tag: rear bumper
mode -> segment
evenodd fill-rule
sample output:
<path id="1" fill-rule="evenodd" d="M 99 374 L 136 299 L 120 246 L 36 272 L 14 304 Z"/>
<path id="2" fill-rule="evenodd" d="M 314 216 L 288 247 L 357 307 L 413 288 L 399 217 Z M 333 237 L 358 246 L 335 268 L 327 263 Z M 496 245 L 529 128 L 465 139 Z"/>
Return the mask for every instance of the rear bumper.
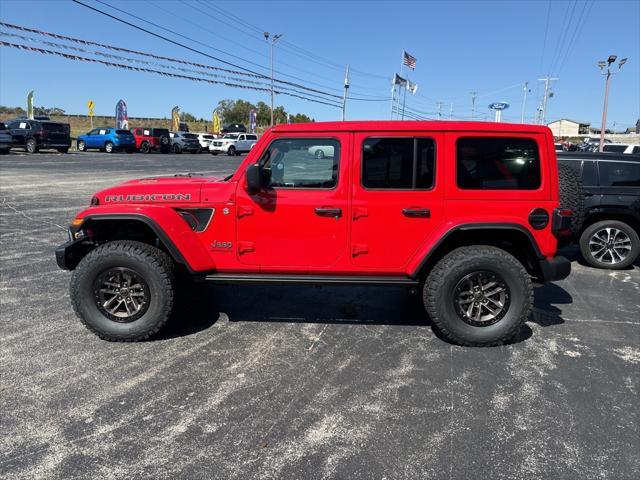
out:
<path id="1" fill-rule="evenodd" d="M 539 260 L 539 264 L 540 278 L 537 280 L 543 283 L 561 280 L 567 278 L 571 271 L 571 262 L 563 256 L 557 256 L 550 260 L 545 259 L 543 260 Z"/>

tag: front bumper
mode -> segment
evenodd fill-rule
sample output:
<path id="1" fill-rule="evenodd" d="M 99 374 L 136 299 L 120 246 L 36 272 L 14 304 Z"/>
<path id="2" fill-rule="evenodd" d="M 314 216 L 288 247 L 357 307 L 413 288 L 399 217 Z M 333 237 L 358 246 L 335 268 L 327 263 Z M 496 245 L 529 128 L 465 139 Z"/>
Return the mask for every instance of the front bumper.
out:
<path id="1" fill-rule="evenodd" d="M 92 244 L 88 242 L 86 238 L 80 238 L 78 239 L 72 239 L 59 246 L 55 250 L 56 262 L 61 269 L 68 270 L 73 270 L 81 260 L 92 247 Z"/>
<path id="2" fill-rule="evenodd" d="M 231 145 L 223 145 L 219 146 L 215 145 L 210 145 L 209 147 L 209 151 L 212 152 L 226 153 Z"/>
<path id="3" fill-rule="evenodd" d="M 541 283 L 543 283 L 561 280 L 567 278 L 571 272 L 571 262 L 563 256 L 558 256 L 548 260 L 549 259 L 539 260 L 539 268 L 540 276 L 537 280 Z"/>

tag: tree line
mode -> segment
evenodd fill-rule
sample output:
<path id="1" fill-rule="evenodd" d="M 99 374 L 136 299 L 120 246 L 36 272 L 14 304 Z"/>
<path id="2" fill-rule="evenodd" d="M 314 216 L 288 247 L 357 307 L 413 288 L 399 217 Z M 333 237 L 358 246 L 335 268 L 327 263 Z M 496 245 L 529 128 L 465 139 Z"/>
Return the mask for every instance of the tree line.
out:
<path id="1" fill-rule="evenodd" d="M 241 99 L 236 100 L 226 99 L 219 102 L 217 108 L 223 123 L 235 123 L 248 124 L 250 112 L 254 108 L 256 111 L 256 122 L 258 126 L 265 127 L 270 125 L 271 119 L 270 107 L 264 102 L 260 101 L 255 104 Z M 274 124 L 288 123 L 289 114 L 283 106 L 277 106 L 274 110 Z M 314 122 L 314 119 L 302 113 L 291 114 L 291 123 L 301 123 Z"/>

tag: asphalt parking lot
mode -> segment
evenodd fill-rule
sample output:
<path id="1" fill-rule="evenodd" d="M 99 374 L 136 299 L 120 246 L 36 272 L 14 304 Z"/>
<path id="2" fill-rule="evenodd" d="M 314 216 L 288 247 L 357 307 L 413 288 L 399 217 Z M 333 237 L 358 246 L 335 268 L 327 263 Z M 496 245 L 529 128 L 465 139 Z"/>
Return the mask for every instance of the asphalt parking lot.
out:
<path id="1" fill-rule="evenodd" d="M 474 349 L 450 345 L 436 336 L 417 301 L 401 289 L 330 287 L 208 287 L 175 314 L 168 329 L 155 340 L 136 344 L 105 343 L 84 329 L 71 310 L 67 291 L 70 274 L 57 268 L 52 249 L 66 240 L 66 226 L 96 190 L 130 178 L 188 172 L 228 174 L 239 164 L 240 156 L 72 153 L 1 156 L 0 170 L 0 477 L 6 479 L 144 478 L 439 479 L 633 479 L 639 476 L 640 266 L 620 272 L 600 271 L 581 265 L 574 249 L 564 253 L 573 259 L 573 274 L 566 280 L 536 290 L 534 313 L 516 341 L 503 347 Z"/>

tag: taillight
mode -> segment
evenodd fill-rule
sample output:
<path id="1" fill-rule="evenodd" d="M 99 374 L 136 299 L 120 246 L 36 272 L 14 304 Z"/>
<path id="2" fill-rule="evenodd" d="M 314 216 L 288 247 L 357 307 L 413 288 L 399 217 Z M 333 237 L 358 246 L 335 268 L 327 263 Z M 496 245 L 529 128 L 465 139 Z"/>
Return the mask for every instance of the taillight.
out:
<path id="1" fill-rule="evenodd" d="M 552 230 L 554 234 L 558 237 L 564 237 L 572 235 L 572 222 L 574 215 L 571 209 L 562 208 L 558 208 L 554 210 L 552 226 Z"/>

